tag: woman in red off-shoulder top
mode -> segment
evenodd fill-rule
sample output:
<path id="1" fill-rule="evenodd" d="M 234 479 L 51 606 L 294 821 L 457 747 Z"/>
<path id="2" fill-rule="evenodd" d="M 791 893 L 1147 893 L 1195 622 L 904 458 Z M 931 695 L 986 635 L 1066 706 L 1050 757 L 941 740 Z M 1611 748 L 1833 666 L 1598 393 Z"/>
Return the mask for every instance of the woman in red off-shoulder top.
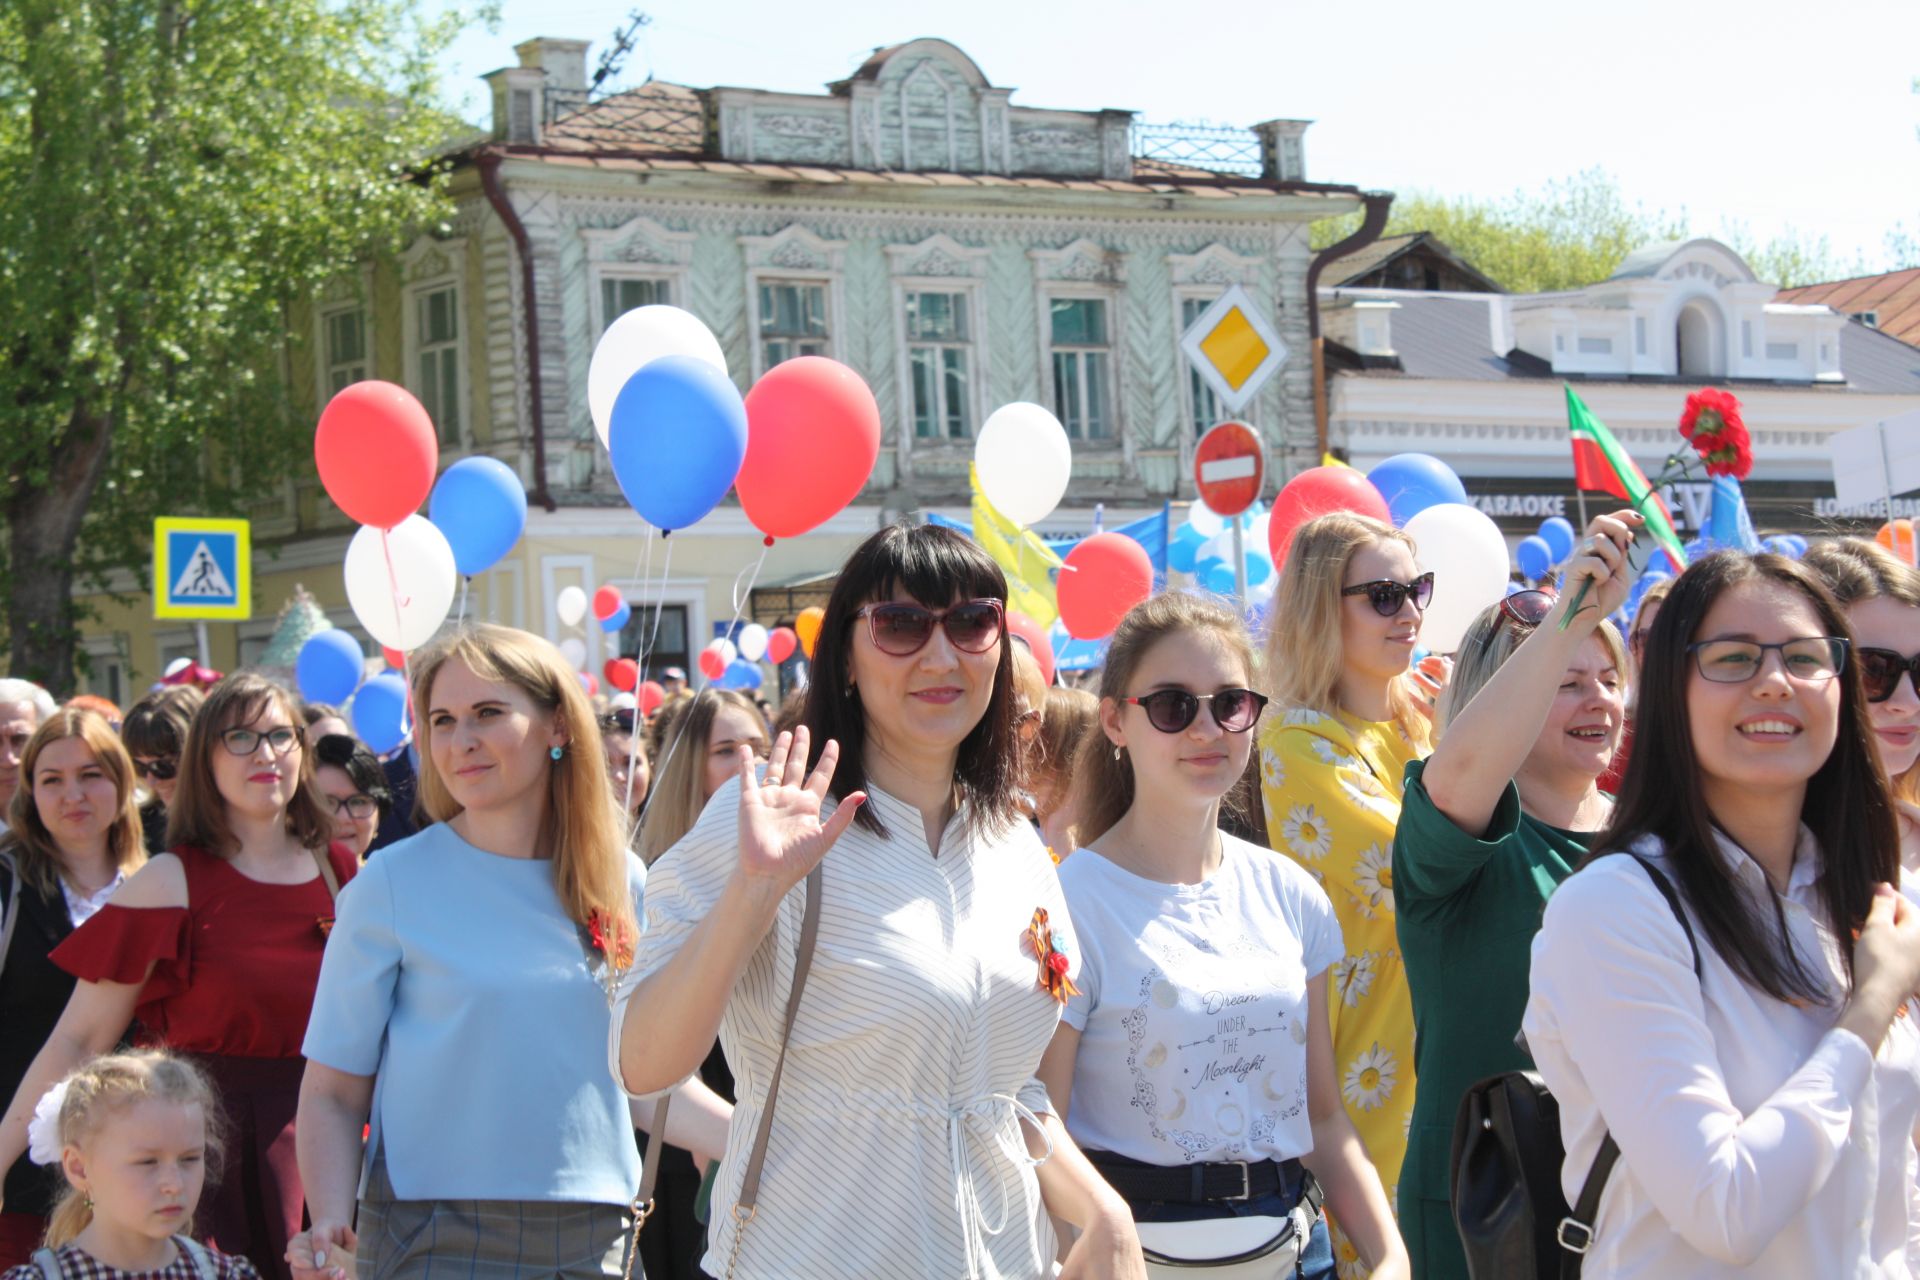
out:
<path id="1" fill-rule="evenodd" d="M 290 695 L 265 679 L 241 673 L 218 684 L 190 728 L 169 820 L 170 853 L 156 856 L 50 956 L 81 981 L 0 1123 L 0 1168 L 26 1148 L 26 1123 L 44 1091 L 87 1058 L 112 1047 L 137 1017 L 140 1041 L 192 1055 L 217 1084 L 230 1134 L 225 1165 L 202 1195 L 197 1233 L 224 1252 L 246 1255 L 265 1276 L 290 1276 L 283 1257 L 288 1240 L 301 1229 L 303 1198 L 294 1152 L 293 1123 L 304 1062 L 301 1047 L 338 885 L 351 878 L 357 863 L 346 846 L 329 843 L 330 825 L 311 787 L 313 769 Z"/>

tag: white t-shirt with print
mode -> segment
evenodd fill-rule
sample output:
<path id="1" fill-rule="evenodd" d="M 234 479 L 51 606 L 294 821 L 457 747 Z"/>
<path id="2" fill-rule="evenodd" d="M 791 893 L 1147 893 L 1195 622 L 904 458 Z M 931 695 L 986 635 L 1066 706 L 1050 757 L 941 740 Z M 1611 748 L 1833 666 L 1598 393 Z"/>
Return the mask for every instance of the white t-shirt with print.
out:
<path id="1" fill-rule="evenodd" d="M 1168 884 L 1135 876 L 1089 848 L 1065 858 L 1059 870 L 1078 948 L 1069 974 L 1082 993 L 1070 999 L 1062 1016 L 1081 1033 L 1066 1126 L 1079 1145 L 1163 1166 L 1202 1162 L 1298 1158 L 1313 1148 L 1307 1096 L 1308 985 L 1344 954 L 1341 932 L 1327 893 L 1294 861 L 1222 832 L 1222 864 L 1211 879 L 1196 885 Z"/>

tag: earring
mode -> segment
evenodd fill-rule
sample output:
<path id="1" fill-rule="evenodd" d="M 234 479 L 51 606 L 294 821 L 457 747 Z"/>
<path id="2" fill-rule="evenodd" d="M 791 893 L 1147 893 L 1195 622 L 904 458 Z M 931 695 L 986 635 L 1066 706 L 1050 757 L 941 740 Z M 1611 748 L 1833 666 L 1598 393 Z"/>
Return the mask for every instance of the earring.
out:
<path id="1" fill-rule="evenodd" d="M 1117 761 L 1121 760 L 1123 748 L 1116 744 L 1113 748 L 1113 759 Z"/>
<path id="2" fill-rule="evenodd" d="M 83 1208 L 90 1212 L 94 1209 L 94 1202 L 90 1192 L 83 1192 Z"/>
<path id="3" fill-rule="evenodd" d="M 554 762 L 558 762 L 563 758 L 564 750 L 562 746 L 556 745 L 551 747 L 549 753 L 550 759 Z"/>
<path id="4" fill-rule="evenodd" d="M 848 698 L 852 698 L 855 693 L 855 684 L 849 683 L 843 690 L 843 697 Z"/>

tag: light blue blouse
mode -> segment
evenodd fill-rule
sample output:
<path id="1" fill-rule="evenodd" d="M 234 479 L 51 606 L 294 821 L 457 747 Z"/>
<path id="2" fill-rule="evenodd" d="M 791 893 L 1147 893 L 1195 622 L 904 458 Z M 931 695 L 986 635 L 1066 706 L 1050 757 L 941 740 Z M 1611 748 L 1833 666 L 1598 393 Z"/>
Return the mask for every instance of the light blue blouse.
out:
<path id="1" fill-rule="evenodd" d="M 346 1073 L 376 1076 L 368 1155 L 382 1148 L 394 1192 L 399 1199 L 470 1199 L 628 1204 L 638 1186 L 640 1163 L 626 1099 L 606 1071 L 604 1054 L 611 1018 L 599 957 L 560 906 L 550 861 L 502 857 L 476 849 L 441 822 L 384 849 L 340 892 L 304 1044 L 306 1057 Z M 645 882 L 645 866 L 631 857 L 629 878 L 637 914 Z"/>

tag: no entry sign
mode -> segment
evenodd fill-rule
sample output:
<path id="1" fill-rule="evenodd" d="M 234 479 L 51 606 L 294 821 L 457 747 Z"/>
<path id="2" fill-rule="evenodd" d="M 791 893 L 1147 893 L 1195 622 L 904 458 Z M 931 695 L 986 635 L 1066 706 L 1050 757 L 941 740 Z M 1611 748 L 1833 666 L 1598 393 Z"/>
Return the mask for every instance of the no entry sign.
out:
<path id="1" fill-rule="evenodd" d="M 1208 509 L 1221 516 L 1230 517 L 1243 513 L 1259 498 L 1264 480 L 1264 448 L 1258 433 L 1248 425 L 1237 421 L 1227 421 L 1214 426 L 1201 439 L 1195 452 L 1195 475 L 1197 488 Z"/>

